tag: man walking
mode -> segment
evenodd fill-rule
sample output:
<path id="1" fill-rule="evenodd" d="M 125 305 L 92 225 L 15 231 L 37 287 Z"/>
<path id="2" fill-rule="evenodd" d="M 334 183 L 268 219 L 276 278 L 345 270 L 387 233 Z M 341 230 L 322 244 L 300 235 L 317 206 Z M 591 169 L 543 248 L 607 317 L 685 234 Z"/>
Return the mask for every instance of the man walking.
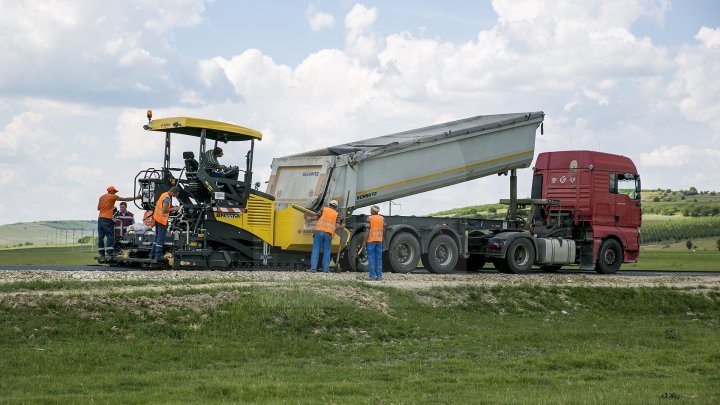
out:
<path id="1" fill-rule="evenodd" d="M 117 195 L 118 190 L 113 186 L 107 187 L 107 193 L 101 196 L 98 201 L 97 210 L 99 211 L 98 222 L 98 256 L 101 257 L 109 256 L 114 254 L 114 245 L 115 243 L 114 232 L 113 209 L 114 211 L 116 201 L 132 201 L 140 198 L 140 196 L 123 198 Z"/>
<path id="2" fill-rule="evenodd" d="M 163 256 L 163 249 L 165 241 L 169 217 L 170 213 L 178 211 L 181 207 L 177 206 L 172 206 L 172 198 L 179 195 L 180 190 L 177 186 L 173 186 L 169 190 L 161 195 L 156 202 L 153 217 L 155 224 L 155 240 L 150 253 L 150 259 L 152 263 L 156 263 L 159 258 Z"/>
<path id="3" fill-rule="evenodd" d="M 366 225 L 365 239 L 362 246 L 366 248 L 366 253 L 369 264 L 369 276 L 370 280 L 375 280 L 380 281 L 382 278 L 382 259 L 384 224 L 384 220 L 383 216 L 379 214 L 379 206 L 371 206 L 371 214 L 368 218 Z"/>
<path id="4" fill-rule="evenodd" d="M 343 226 L 339 221 L 337 207 L 339 203 L 335 200 L 331 200 L 327 207 L 323 207 L 316 215 L 305 217 L 306 221 L 310 221 L 317 220 L 315 228 L 315 233 L 313 237 L 313 247 L 311 257 L 311 268 L 307 271 L 315 272 L 317 271 L 319 256 L 321 249 L 323 252 L 323 259 L 322 264 L 324 273 L 329 273 L 329 266 L 331 255 L 331 245 L 333 236 L 337 228 Z"/>

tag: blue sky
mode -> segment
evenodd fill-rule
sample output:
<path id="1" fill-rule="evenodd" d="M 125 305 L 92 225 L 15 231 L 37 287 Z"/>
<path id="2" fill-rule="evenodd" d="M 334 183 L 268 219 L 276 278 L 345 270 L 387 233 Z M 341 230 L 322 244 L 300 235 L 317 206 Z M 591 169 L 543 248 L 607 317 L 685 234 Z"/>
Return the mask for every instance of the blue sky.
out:
<path id="1" fill-rule="evenodd" d="M 229 121 L 262 131 L 265 139 L 257 146 L 256 179 L 268 180 L 271 158 L 470 116 L 541 110 L 546 111 L 545 134 L 537 137 L 536 152 L 573 149 L 599 150 L 629 156 L 637 163 L 645 188 L 720 190 L 720 5 L 717 1 L 623 0 L 510 0 L 441 2 L 431 1 L 310 1 L 148 0 L 99 2 L 87 0 L 21 2 L 0 0 L 0 182 L 0 224 L 38 220 L 96 218 L 96 198 L 112 183 L 124 197 L 132 192 L 133 179 L 140 169 L 161 165 L 162 140 L 141 131 L 146 108 L 153 107 L 156 117 L 186 115 Z M 401 214 L 423 214 L 451 207 L 493 202 L 507 195 L 506 178 L 487 178 L 399 200 Z M 228 149 L 224 159 L 238 164 L 245 151 Z M 520 173 L 520 190 L 529 190 L 530 170 Z M 174 159 L 194 145 L 181 141 L 174 149 Z"/>

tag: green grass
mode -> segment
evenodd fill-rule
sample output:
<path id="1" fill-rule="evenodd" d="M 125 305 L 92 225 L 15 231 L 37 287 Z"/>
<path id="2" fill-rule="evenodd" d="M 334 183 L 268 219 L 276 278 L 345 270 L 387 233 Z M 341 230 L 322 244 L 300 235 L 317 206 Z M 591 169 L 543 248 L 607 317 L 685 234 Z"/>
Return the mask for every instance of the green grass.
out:
<path id="1" fill-rule="evenodd" d="M 97 264 L 93 257 L 97 255 L 96 251 L 91 249 L 89 245 L 84 246 L 64 247 L 32 247 L 13 249 L 4 249 L 0 250 L 0 265 L 84 265 Z"/>
<path id="2" fill-rule="evenodd" d="M 223 290 L 120 294 L 105 296 L 4 296 L 0 302 L 0 402 L 149 402 L 438 403 L 657 403 L 669 398 L 681 403 L 711 403 L 720 401 L 720 292 L 713 290 L 701 295 L 667 288 L 640 289 L 561 287 L 457 287 L 417 292 L 352 283 L 319 282 L 311 285 L 256 286 Z"/>

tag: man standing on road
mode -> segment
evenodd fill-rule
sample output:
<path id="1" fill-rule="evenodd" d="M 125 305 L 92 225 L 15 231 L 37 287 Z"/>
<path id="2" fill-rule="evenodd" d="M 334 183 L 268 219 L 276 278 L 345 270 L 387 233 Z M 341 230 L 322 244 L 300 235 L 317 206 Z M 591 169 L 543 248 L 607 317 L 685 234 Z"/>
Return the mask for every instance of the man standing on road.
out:
<path id="1" fill-rule="evenodd" d="M 170 213 L 178 211 L 181 207 L 177 206 L 172 206 L 172 198 L 179 195 L 180 189 L 176 186 L 172 186 L 169 191 L 162 194 L 156 202 L 153 218 L 155 222 L 155 240 L 150 253 L 150 258 L 151 262 L 156 263 L 159 258 L 163 256 L 163 248 L 165 240 L 169 217 Z"/>
<path id="2" fill-rule="evenodd" d="M 366 248 L 366 253 L 369 265 L 369 276 L 370 280 L 375 280 L 380 281 L 382 278 L 382 259 L 384 224 L 384 220 L 383 216 L 379 214 L 379 206 L 371 206 L 371 214 L 368 218 L 366 225 L 365 239 L 362 246 Z"/>
<path id="3" fill-rule="evenodd" d="M 327 207 L 323 207 L 321 211 L 314 215 L 305 217 L 306 221 L 310 221 L 317 220 L 315 228 L 315 233 L 313 237 L 313 247 L 311 257 L 311 266 L 308 271 L 313 272 L 317 271 L 320 250 L 324 251 L 322 264 L 324 273 L 329 273 L 329 266 L 331 255 L 331 245 L 333 236 L 338 227 L 343 228 L 343 224 L 339 221 L 337 207 L 339 203 L 335 200 L 331 200 Z"/>
<path id="4" fill-rule="evenodd" d="M 99 257 L 111 256 L 114 252 L 114 229 L 113 212 L 116 201 L 132 201 L 140 198 L 140 196 L 123 198 L 117 195 L 118 190 L 113 186 L 107 187 L 107 194 L 100 196 L 97 207 L 99 212 L 98 223 L 98 253 Z"/>

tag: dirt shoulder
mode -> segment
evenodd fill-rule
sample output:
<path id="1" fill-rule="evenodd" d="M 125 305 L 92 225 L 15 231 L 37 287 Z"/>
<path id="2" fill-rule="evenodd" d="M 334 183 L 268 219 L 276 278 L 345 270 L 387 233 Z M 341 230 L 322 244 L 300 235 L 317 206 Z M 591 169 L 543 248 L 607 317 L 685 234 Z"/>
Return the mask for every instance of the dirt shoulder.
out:
<path id="1" fill-rule="evenodd" d="M 255 272 L 167 271 L 70 271 L 24 270 L 22 271 L 0 271 L 0 283 L 41 280 L 45 281 L 62 280 L 89 281 L 146 281 L 151 285 L 168 281 L 176 283 L 186 282 L 200 286 L 206 284 L 198 281 L 206 281 L 211 285 L 226 284 L 260 283 L 271 284 L 291 281 L 298 282 L 313 282 L 317 280 L 338 281 L 363 281 L 378 285 L 408 289 L 421 289 L 442 286 L 474 285 L 479 286 L 514 285 L 562 286 L 615 287 L 660 287 L 687 288 L 702 286 L 706 288 L 720 288 L 720 276 L 714 275 L 705 276 L 669 275 L 658 276 L 579 274 L 538 274 L 518 275 L 496 274 L 452 274 L 448 275 L 426 274 L 385 274 L 380 282 L 369 281 L 364 273 L 334 273 L 278 272 L 259 271 Z"/>

